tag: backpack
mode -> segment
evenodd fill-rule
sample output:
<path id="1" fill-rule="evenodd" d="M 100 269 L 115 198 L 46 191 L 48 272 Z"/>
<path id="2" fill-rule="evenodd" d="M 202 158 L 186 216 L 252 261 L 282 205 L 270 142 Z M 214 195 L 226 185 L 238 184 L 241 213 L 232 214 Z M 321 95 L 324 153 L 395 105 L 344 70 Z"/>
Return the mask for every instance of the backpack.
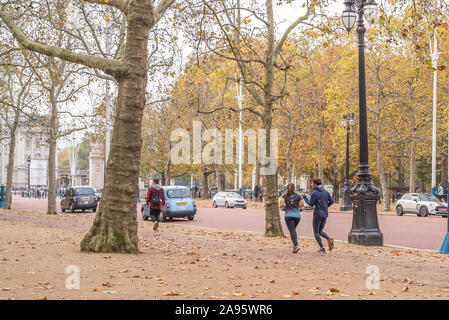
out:
<path id="1" fill-rule="evenodd" d="M 160 203 L 160 198 L 159 194 L 160 190 L 155 189 L 153 190 L 156 190 L 157 194 L 153 195 L 152 196 L 150 200 L 151 202 L 151 204 L 155 205 L 159 205 Z"/>

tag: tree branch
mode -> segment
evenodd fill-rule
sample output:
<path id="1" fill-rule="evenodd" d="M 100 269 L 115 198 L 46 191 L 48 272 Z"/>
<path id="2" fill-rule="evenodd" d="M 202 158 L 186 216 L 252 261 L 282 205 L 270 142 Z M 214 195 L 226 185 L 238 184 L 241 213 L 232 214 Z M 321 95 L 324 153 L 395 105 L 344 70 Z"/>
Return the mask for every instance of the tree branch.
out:
<path id="1" fill-rule="evenodd" d="M 87 2 L 96 4 L 107 5 L 118 9 L 123 13 L 126 15 L 128 11 L 128 1 L 126 0 L 110 0 L 106 2 L 107 1 L 101 0 L 84 0 Z"/>
<path id="2" fill-rule="evenodd" d="M 155 15 L 155 20 L 154 25 L 156 25 L 171 5 L 175 3 L 177 1 L 175 0 L 161 0 L 156 7 L 154 17 Z"/>
<path id="3" fill-rule="evenodd" d="M 125 68 L 120 60 L 115 60 L 77 53 L 67 49 L 43 44 L 42 43 L 30 40 L 19 28 L 11 17 L 2 9 L 0 9 L 0 17 L 6 24 L 13 35 L 26 49 L 52 57 L 57 57 L 66 61 L 84 65 L 93 68 L 97 68 L 103 70 L 106 74 L 113 75 L 118 75 L 124 72 Z"/>
<path id="4" fill-rule="evenodd" d="M 309 5 L 307 11 L 305 15 L 300 17 L 287 28 L 282 37 L 277 44 L 274 50 L 274 57 L 277 57 L 281 50 L 284 44 L 292 30 L 296 28 L 299 24 L 308 19 L 311 13 L 311 8 L 313 5 L 314 4 Z"/>

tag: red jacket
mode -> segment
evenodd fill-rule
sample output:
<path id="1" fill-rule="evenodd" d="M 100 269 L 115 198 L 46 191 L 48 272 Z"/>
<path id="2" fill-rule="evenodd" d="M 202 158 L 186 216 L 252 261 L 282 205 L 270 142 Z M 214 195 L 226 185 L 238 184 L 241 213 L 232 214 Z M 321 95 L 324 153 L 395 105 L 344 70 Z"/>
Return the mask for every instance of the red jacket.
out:
<path id="1" fill-rule="evenodd" d="M 148 191 L 146 199 L 147 206 L 150 205 L 148 206 L 152 209 L 161 209 L 164 205 L 165 207 L 165 197 L 163 188 L 159 186 L 159 188 L 154 188 L 156 187 L 152 186 L 148 189 Z M 160 203 L 156 205 L 151 202 L 151 198 L 154 196 L 156 196 L 158 195 L 161 201 Z"/>

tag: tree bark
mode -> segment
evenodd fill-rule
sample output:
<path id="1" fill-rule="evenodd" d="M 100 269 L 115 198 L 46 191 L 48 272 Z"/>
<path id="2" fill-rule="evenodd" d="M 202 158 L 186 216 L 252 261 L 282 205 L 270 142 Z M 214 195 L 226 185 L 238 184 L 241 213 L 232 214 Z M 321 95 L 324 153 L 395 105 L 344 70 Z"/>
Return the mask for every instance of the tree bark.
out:
<path id="1" fill-rule="evenodd" d="M 166 164 L 165 175 L 166 183 L 165 185 L 169 186 L 171 182 L 170 183 L 171 175 L 171 161 L 169 157 Z"/>
<path id="2" fill-rule="evenodd" d="M 381 184 L 381 190 L 383 198 L 384 205 L 384 209 L 385 211 L 389 211 L 391 210 L 390 203 L 390 199 L 386 180 L 384 168 L 382 160 L 382 155 L 381 144 L 380 140 L 378 140 L 377 145 L 377 161 L 379 177 Z"/>
<path id="3" fill-rule="evenodd" d="M 147 67 L 149 30 L 154 24 L 156 18 L 152 0 L 130 0 L 128 5 L 127 26 L 127 38 L 123 59 L 127 72 L 117 78 L 118 86 L 118 92 L 113 134 L 111 141 L 111 151 L 107 164 L 105 190 L 94 222 L 90 230 L 85 236 L 81 243 L 81 251 L 137 253 L 138 249 L 136 203 L 141 147 L 142 143 L 141 134 L 142 117 L 145 104 L 145 94 L 147 83 Z"/>
<path id="4" fill-rule="evenodd" d="M 442 154 L 441 167 L 441 182 L 443 186 L 447 186 L 448 182 L 448 159 L 446 154 Z"/>
<path id="5" fill-rule="evenodd" d="M 209 197 L 209 193 L 208 180 L 209 172 L 203 172 L 202 180 L 203 192 L 201 194 L 201 198 L 204 199 L 208 199 Z"/>
<path id="6" fill-rule="evenodd" d="M 52 91 L 51 93 L 50 101 L 51 105 L 50 126 L 49 142 L 48 169 L 48 195 L 47 210 L 47 214 L 57 214 L 56 203 L 56 152 L 56 147 L 58 132 L 57 103 L 54 96 Z"/>
<path id="7" fill-rule="evenodd" d="M 7 179 L 5 197 L 5 209 L 10 210 L 12 203 L 12 186 L 14 167 L 14 161 L 16 142 L 16 137 L 17 129 L 19 122 L 19 117 L 20 111 L 16 109 L 14 111 L 14 119 L 12 124 L 9 128 L 10 132 L 9 153 L 8 160 Z"/>
<path id="8" fill-rule="evenodd" d="M 322 149 L 322 129 L 320 124 L 319 128 L 319 132 L 318 151 L 318 178 L 322 180 L 323 180 L 324 173 L 323 172 L 323 168 Z"/>
<path id="9" fill-rule="evenodd" d="M 414 140 L 413 139 L 410 143 L 410 158 L 409 156 L 410 171 L 409 173 L 410 177 L 409 192 L 415 192 L 416 186 L 416 144 Z"/>
<path id="10" fill-rule="evenodd" d="M 271 157 L 271 136 L 270 132 L 272 127 L 272 115 L 274 100 L 273 94 L 274 72 L 274 61 L 275 57 L 274 53 L 275 39 L 273 5 L 272 0 L 267 0 L 266 3 L 268 22 L 267 29 L 267 45 L 265 53 L 265 73 L 264 96 L 263 126 L 266 131 L 266 152 L 270 153 Z M 265 193 L 265 209 L 266 217 L 265 236 L 269 237 L 284 236 L 280 220 L 277 187 L 277 175 L 278 169 L 274 174 L 266 175 L 264 177 Z"/>
<path id="11" fill-rule="evenodd" d="M 287 183 L 288 183 L 292 182 L 291 163 L 291 152 L 293 141 L 293 137 L 289 137 L 289 141 L 286 154 L 286 175 Z"/>

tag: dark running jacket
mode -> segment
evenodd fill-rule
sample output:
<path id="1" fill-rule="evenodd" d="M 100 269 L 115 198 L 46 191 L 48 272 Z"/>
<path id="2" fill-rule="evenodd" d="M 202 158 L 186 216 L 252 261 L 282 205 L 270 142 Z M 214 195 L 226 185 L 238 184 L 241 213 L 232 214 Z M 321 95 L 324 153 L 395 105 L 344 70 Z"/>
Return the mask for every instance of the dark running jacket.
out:
<path id="1" fill-rule="evenodd" d="M 324 218 L 328 217 L 328 207 L 332 205 L 334 202 L 334 200 L 327 190 L 326 191 L 322 185 L 318 185 L 314 190 L 309 201 L 305 198 L 304 197 L 304 201 L 310 206 L 314 206 L 314 215 L 318 215 Z"/>

